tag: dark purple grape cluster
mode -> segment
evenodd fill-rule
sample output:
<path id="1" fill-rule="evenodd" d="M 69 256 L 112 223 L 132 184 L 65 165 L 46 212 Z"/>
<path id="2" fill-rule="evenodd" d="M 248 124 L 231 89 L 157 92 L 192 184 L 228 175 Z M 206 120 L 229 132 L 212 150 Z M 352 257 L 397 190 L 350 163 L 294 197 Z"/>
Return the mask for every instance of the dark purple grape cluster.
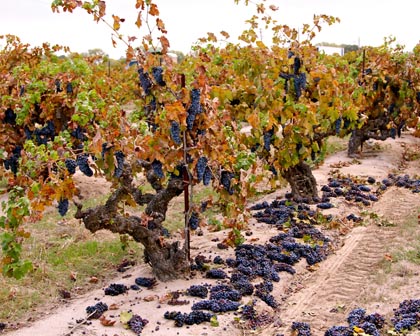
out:
<path id="1" fill-rule="evenodd" d="M 399 304 L 399 308 L 394 310 L 394 316 L 391 320 L 393 324 L 395 329 L 399 332 L 403 330 L 411 330 L 415 325 L 420 326 L 420 299 L 413 299 L 411 300 L 405 300 Z"/>
<path id="2" fill-rule="evenodd" d="M 146 319 L 141 318 L 141 316 L 134 314 L 127 323 L 128 327 L 135 333 L 139 336 L 142 332 L 144 328 L 148 323 L 149 321 Z"/>
<path id="3" fill-rule="evenodd" d="M 56 93 L 62 92 L 61 83 L 62 82 L 58 79 L 55 80 Z"/>
<path id="4" fill-rule="evenodd" d="M 44 127 L 40 128 L 36 128 L 33 133 L 34 136 L 35 134 L 35 140 L 38 145 L 47 144 L 49 140 L 54 140 L 55 132 L 55 127 L 53 122 L 52 121 L 48 121 L 46 125 Z"/>
<path id="5" fill-rule="evenodd" d="M 222 257 L 221 256 L 217 256 L 213 259 L 213 263 L 219 265 L 221 265 L 225 263 Z"/>
<path id="6" fill-rule="evenodd" d="M 188 325 L 192 325 L 196 324 L 198 325 L 204 322 L 210 322 L 211 320 L 215 315 L 213 314 L 204 312 L 200 310 L 196 310 L 189 313 L 182 313 L 178 311 L 165 312 L 164 317 L 165 319 L 174 320 L 175 322 L 175 326 L 177 327 L 181 327 L 185 324 Z"/>
<path id="7" fill-rule="evenodd" d="M 353 331 L 350 327 L 344 326 L 333 326 L 326 331 L 324 336 L 353 336 Z"/>
<path id="8" fill-rule="evenodd" d="M 199 217 L 198 213 L 194 211 L 195 212 L 192 212 L 191 216 L 190 216 L 188 224 L 191 230 L 196 230 L 199 226 Z"/>
<path id="9" fill-rule="evenodd" d="M 323 202 L 325 203 L 319 203 L 317 204 L 317 208 L 324 209 L 330 209 L 334 207 L 334 205 L 333 204 L 328 202 Z"/>
<path id="10" fill-rule="evenodd" d="M 68 82 L 66 85 L 66 93 L 69 94 L 73 93 L 73 87 L 71 82 Z"/>
<path id="11" fill-rule="evenodd" d="M 12 155 L 8 158 L 4 160 L 4 166 L 6 170 L 9 170 L 10 169 L 14 175 L 16 175 L 18 170 L 19 164 L 19 159 L 21 156 L 21 150 L 22 150 L 21 146 L 15 146 L 15 147 L 12 151 Z"/>
<path id="12" fill-rule="evenodd" d="M 0 331 L 3 331 L 7 326 L 5 323 L 0 322 Z"/>
<path id="13" fill-rule="evenodd" d="M 353 329 L 356 327 L 362 329 L 364 333 L 369 335 L 376 336 L 380 336 L 379 330 L 382 329 L 385 323 L 385 318 L 377 313 L 366 315 L 365 309 L 361 308 L 355 308 L 348 314 L 347 319 L 349 326 L 334 326 L 330 328 L 326 331 L 325 336 L 353 336 Z"/>
<path id="14" fill-rule="evenodd" d="M 149 75 L 146 71 L 145 73 L 143 68 L 139 68 L 138 70 L 140 86 L 141 86 L 143 90 L 146 95 L 150 94 L 151 89 L 152 85 Z"/>
<path id="15" fill-rule="evenodd" d="M 299 74 L 295 74 L 294 77 L 294 85 L 296 97 L 296 100 L 298 100 L 302 94 L 302 93 L 304 89 L 305 91 L 307 82 L 305 73 L 301 73 Z"/>
<path id="16" fill-rule="evenodd" d="M 66 160 L 65 158 L 65 165 L 70 175 L 71 173 L 71 175 L 75 174 L 77 165 L 76 161 L 72 159 L 67 158 Z"/>
<path id="17" fill-rule="evenodd" d="M 152 163 L 151 165 L 154 173 L 160 179 L 164 177 L 163 166 L 161 162 L 155 159 Z"/>
<path id="18" fill-rule="evenodd" d="M 291 328 L 295 335 L 298 336 L 311 336 L 311 329 L 309 324 L 304 322 L 293 322 Z"/>
<path id="19" fill-rule="evenodd" d="M 172 139 L 176 145 L 180 145 L 182 144 L 181 135 L 181 131 L 180 126 L 178 122 L 173 120 L 172 122 L 171 120 L 170 134 Z"/>
<path id="20" fill-rule="evenodd" d="M 161 86 L 165 86 L 166 84 L 166 83 L 163 79 L 163 69 L 161 66 L 157 66 L 152 68 L 152 75 L 157 84 Z"/>
<path id="21" fill-rule="evenodd" d="M 86 309 L 87 314 L 89 315 L 89 319 L 99 319 L 102 315 L 104 312 L 108 310 L 108 308 L 107 304 L 100 301 L 101 302 L 99 302 L 92 306 L 88 306 Z"/>
<path id="22" fill-rule="evenodd" d="M 206 286 L 202 285 L 193 285 L 189 287 L 186 292 L 187 294 L 188 295 L 201 298 L 203 299 L 207 297 L 208 293 L 208 289 Z"/>
<path id="23" fill-rule="evenodd" d="M 227 275 L 225 271 L 221 269 L 211 269 L 206 272 L 206 277 L 212 279 L 223 279 L 227 278 Z"/>
<path id="24" fill-rule="evenodd" d="M 115 296 L 126 293 L 128 291 L 128 287 L 127 286 L 123 284 L 119 284 L 113 283 L 104 289 L 105 296 L 106 295 Z"/>
<path id="25" fill-rule="evenodd" d="M 145 287 L 149 289 L 150 289 L 156 286 L 157 285 L 157 281 L 155 278 L 141 277 L 137 277 L 135 280 L 135 282 L 138 286 Z"/>
<path id="26" fill-rule="evenodd" d="M 15 125 L 16 123 L 16 117 L 17 117 L 13 109 L 9 108 L 7 108 L 5 112 L 3 121 L 11 125 Z"/>
<path id="27" fill-rule="evenodd" d="M 220 299 L 222 300 L 204 300 L 197 302 L 192 305 L 192 310 L 207 310 L 211 311 L 215 313 L 218 313 L 230 311 L 235 311 L 239 309 L 240 303 L 238 302 L 225 299 Z"/>
<path id="28" fill-rule="evenodd" d="M 210 184 L 212 177 L 211 169 L 207 166 L 206 167 L 204 171 L 203 178 L 203 184 L 206 186 Z"/>
<path id="29" fill-rule="evenodd" d="M 192 89 L 190 94 L 191 100 L 191 102 L 187 112 L 188 112 L 187 119 L 186 118 L 187 126 L 188 130 L 192 130 L 194 125 L 194 122 L 196 118 L 197 114 L 203 113 L 202 112 L 202 107 L 200 101 L 200 99 L 201 93 L 199 89 Z"/>
<path id="30" fill-rule="evenodd" d="M 366 311 L 364 309 L 360 308 L 355 308 L 357 309 L 354 309 L 348 314 L 347 321 L 350 327 L 358 326 L 363 320 L 365 316 Z"/>
<path id="31" fill-rule="evenodd" d="M 116 178 L 120 178 L 121 177 L 123 172 L 125 155 L 124 154 L 122 151 L 116 151 L 115 154 L 114 153 L 117 163 L 117 167 L 115 168 L 114 175 Z"/>
<path id="32" fill-rule="evenodd" d="M 93 176 L 93 172 L 89 165 L 88 159 L 89 157 L 89 155 L 85 153 L 78 155 L 76 161 L 77 165 L 81 171 L 83 173 L 87 176 L 89 177 Z"/>
<path id="33" fill-rule="evenodd" d="M 275 309 L 276 308 L 278 307 L 278 303 L 272 294 L 270 294 L 273 290 L 273 285 L 271 281 L 264 280 L 263 282 L 255 286 L 256 292 L 255 290 L 255 295 L 263 301 L 269 306 Z"/>
<path id="34" fill-rule="evenodd" d="M 340 116 L 335 122 L 334 124 L 335 128 L 335 134 L 338 135 L 340 134 L 342 122 L 342 118 Z"/>
<path id="35" fill-rule="evenodd" d="M 273 140 L 274 133 L 274 129 L 272 127 L 270 130 L 266 131 L 263 132 L 263 135 L 264 149 L 269 152 L 270 151 L 270 147 Z"/>
<path id="36" fill-rule="evenodd" d="M 234 174 L 225 170 L 221 172 L 221 183 L 225 190 L 231 195 L 235 192 L 234 191 L 231 184 L 231 181 L 234 176 Z"/>
<path id="37" fill-rule="evenodd" d="M 83 142 L 87 140 L 88 140 L 88 138 L 85 133 L 85 130 L 79 126 L 77 126 L 77 128 L 71 131 L 70 135 L 79 140 Z"/>
<path id="38" fill-rule="evenodd" d="M 67 213 L 69 206 L 69 200 L 66 198 L 60 198 L 59 202 L 58 203 L 58 211 L 61 216 L 63 216 Z"/>
<path id="39" fill-rule="evenodd" d="M 206 157 L 200 157 L 197 161 L 196 168 L 197 178 L 199 181 L 203 180 L 204 175 L 207 165 L 208 161 Z"/>
<path id="40" fill-rule="evenodd" d="M 237 290 L 233 289 L 231 286 L 227 285 L 215 285 L 217 286 L 213 286 L 210 290 L 210 300 L 224 300 L 239 301 L 243 298 L 242 297 L 241 293 Z"/>

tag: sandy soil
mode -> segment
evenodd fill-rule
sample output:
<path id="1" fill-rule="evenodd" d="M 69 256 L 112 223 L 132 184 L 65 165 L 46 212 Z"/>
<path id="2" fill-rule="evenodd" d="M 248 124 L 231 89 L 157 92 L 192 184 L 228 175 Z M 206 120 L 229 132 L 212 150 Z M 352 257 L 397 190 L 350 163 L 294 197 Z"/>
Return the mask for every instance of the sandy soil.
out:
<path id="1" fill-rule="evenodd" d="M 189 305 L 169 306 L 164 296 L 172 291 L 182 291 L 193 284 L 216 283 L 215 280 L 203 279 L 200 273 L 190 278 L 159 284 L 151 290 L 131 291 L 126 294 L 114 297 L 104 295 L 103 288 L 64 302 L 61 307 L 46 311 L 44 318 L 18 330 L 5 332 L 9 336 L 31 336 L 35 335 L 52 336 L 74 335 L 111 336 L 135 335 L 129 330 L 125 330 L 119 320 L 119 312 L 131 311 L 150 321 L 142 334 L 163 336 L 188 335 L 291 335 L 290 325 L 294 321 L 310 322 L 313 336 L 323 335 L 326 329 L 334 325 L 344 325 L 348 312 L 356 307 L 363 307 L 370 313 L 377 311 L 390 317 L 394 308 L 405 299 L 420 299 L 420 266 L 406 262 L 393 264 L 388 255 L 397 248 L 403 249 L 408 236 L 403 234 L 405 221 L 420 210 L 420 195 L 401 188 L 391 187 L 373 206 L 362 209 L 339 199 L 333 199 L 335 207 L 328 211 L 342 218 L 349 213 L 360 214 L 364 209 L 394 225 L 380 226 L 373 220 L 360 226 L 342 225 L 340 231 L 326 232 L 339 241 L 336 250 L 327 259 L 316 266 L 308 268 L 305 262 L 300 262 L 296 268 L 298 272 L 293 276 L 282 272 L 280 282 L 276 283 L 273 294 L 281 304 L 276 312 L 260 301 L 256 304 L 259 310 L 266 310 L 272 317 L 272 323 L 256 331 L 245 330 L 234 323 L 235 313 L 226 313 L 218 316 L 219 326 L 214 328 L 207 323 L 196 326 L 176 328 L 173 322 L 163 319 L 164 312 L 173 310 L 190 311 L 190 305 L 200 299 L 184 296 L 180 298 L 191 301 Z M 371 176 L 379 180 L 385 178 L 390 172 L 413 175 L 420 174 L 420 160 L 404 161 L 403 156 L 407 148 L 419 150 L 420 140 L 404 134 L 400 139 L 374 143 L 364 151 L 363 157 L 356 161 L 348 158 L 345 152 L 340 152 L 328 158 L 323 166 L 313 171 L 320 186 L 326 183 L 331 171 L 338 169 L 341 173 L 364 178 Z M 203 237 L 192 236 L 192 255 L 202 254 L 212 259 L 218 254 L 223 258 L 233 255 L 233 250 L 218 250 L 213 238 L 222 239 L 226 232 L 206 233 Z M 85 307 L 95 304 L 99 300 L 117 308 L 104 313 L 108 319 L 117 321 L 113 327 L 103 327 L 98 320 L 91 320 L 91 324 L 76 325 L 76 320 L 86 318 Z M 136 277 L 152 277 L 151 271 L 146 264 L 131 269 L 108 283 L 123 283 L 130 287 Z M 257 223 L 251 223 L 253 235 L 247 238 L 249 242 L 263 243 L 279 232 L 272 227 Z M 269 200 L 283 196 L 288 190 L 284 189 L 263 198 Z M 409 335 L 420 335 L 419 331 L 414 331 Z M 420 233 L 419 224 L 414 233 Z M 251 298 L 245 297 L 244 304 Z"/>

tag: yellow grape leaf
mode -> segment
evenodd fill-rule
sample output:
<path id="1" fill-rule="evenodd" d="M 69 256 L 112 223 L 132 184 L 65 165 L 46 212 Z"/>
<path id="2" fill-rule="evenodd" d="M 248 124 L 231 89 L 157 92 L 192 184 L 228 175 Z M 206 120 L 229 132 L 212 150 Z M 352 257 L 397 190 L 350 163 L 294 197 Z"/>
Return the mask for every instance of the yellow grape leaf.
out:
<path id="1" fill-rule="evenodd" d="M 139 11 L 137 19 L 135 23 L 138 28 L 140 28 L 142 25 L 141 11 L 140 13 Z"/>
<path id="2" fill-rule="evenodd" d="M 113 29 L 117 31 L 120 29 L 120 24 L 121 20 L 118 16 L 114 15 L 112 15 L 114 21 L 113 25 Z"/>
<path id="3" fill-rule="evenodd" d="M 127 326 L 128 321 L 132 318 L 133 314 L 134 313 L 124 311 L 120 313 L 120 321 L 124 326 L 127 330 L 128 328 L 128 324 Z"/>

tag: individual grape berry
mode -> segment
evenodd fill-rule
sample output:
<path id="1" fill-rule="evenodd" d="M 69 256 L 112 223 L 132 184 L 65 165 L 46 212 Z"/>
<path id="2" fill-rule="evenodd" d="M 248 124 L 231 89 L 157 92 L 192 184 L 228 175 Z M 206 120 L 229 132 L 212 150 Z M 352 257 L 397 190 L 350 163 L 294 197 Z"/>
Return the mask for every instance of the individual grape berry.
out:
<path id="1" fill-rule="evenodd" d="M 93 172 L 89 165 L 88 160 L 89 155 L 85 153 L 83 154 L 79 154 L 77 157 L 76 161 L 77 165 L 82 172 L 83 173 L 87 176 L 89 177 L 93 176 Z"/>
<path id="2" fill-rule="evenodd" d="M 203 178 L 203 184 L 206 186 L 210 184 L 212 177 L 211 169 L 207 166 L 206 167 L 204 171 Z"/>
<path id="3" fill-rule="evenodd" d="M 166 84 L 166 83 L 163 79 L 163 69 L 161 66 L 157 66 L 152 68 L 152 75 L 157 84 L 161 86 L 165 86 Z"/>
<path id="4" fill-rule="evenodd" d="M 212 279 L 223 279 L 227 278 L 227 274 L 221 269 L 211 269 L 206 272 L 206 277 Z"/>
<path id="5" fill-rule="evenodd" d="M 58 203 L 58 211 L 61 216 L 63 216 L 67 213 L 69 206 L 69 202 L 67 198 L 60 198 L 59 202 Z"/>
<path id="6" fill-rule="evenodd" d="M 105 295 L 115 296 L 126 293 L 128 291 L 128 287 L 123 284 L 115 284 L 115 283 L 110 285 L 106 288 L 104 290 Z"/>
<path id="7" fill-rule="evenodd" d="M 71 173 L 71 175 L 75 174 L 77 165 L 76 161 L 72 159 L 67 158 L 66 160 L 65 158 L 65 165 L 70 175 Z"/>
<path id="8" fill-rule="evenodd" d="M 192 212 L 191 217 L 190 215 L 189 221 L 188 223 L 191 230 L 196 230 L 199 226 L 199 217 L 197 212 Z"/>
<path id="9" fill-rule="evenodd" d="M 150 89 L 151 91 L 152 84 L 150 80 L 149 74 L 146 72 L 144 72 L 143 68 L 139 68 L 138 71 L 140 84 L 143 90 L 146 95 L 150 94 Z"/>
<path id="10" fill-rule="evenodd" d="M 115 154 L 114 153 L 117 163 L 117 167 L 115 168 L 114 175 L 116 178 L 120 178 L 122 176 L 124 164 L 124 160 L 125 156 L 123 152 L 119 151 L 116 151 Z"/>
<path id="11" fill-rule="evenodd" d="M 208 293 L 208 290 L 206 286 L 200 285 L 191 285 L 187 290 L 187 295 L 188 295 L 201 298 L 203 299 L 207 297 Z"/>
<path id="12" fill-rule="evenodd" d="M 157 282 L 155 278 L 139 277 L 135 279 L 135 283 L 139 286 L 146 287 L 149 289 L 150 289 L 156 286 L 157 284 Z"/>
<path id="13" fill-rule="evenodd" d="M 182 144 L 182 141 L 180 135 L 181 134 L 180 127 L 179 123 L 175 121 L 171 121 L 171 125 L 170 130 L 171 137 L 175 144 L 178 145 Z"/>
<path id="14" fill-rule="evenodd" d="M 140 335 L 142 332 L 144 328 L 149 322 L 147 319 L 144 319 L 139 316 L 140 315 L 134 314 L 127 323 L 127 324 L 129 328 L 130 329 L 138 335 Z"/>
<path id="15" fill-rule="evenodd" d="M 205 171 L 205 170 L 207 166 L 208 161 L 206 157 L 201 157 L 197 160 L 196 169 L 197 174 L 197 178 L 199 181 L 203 180 L 204 175 Z"/>
<path id="16" fill-rule="evenodd" d="M 107 304 L 102 302 L 99 302 L 92 306 L 88 306 L 86 309 L 87 314 L 89 315 L 89 319 L 99 319 L 102 315 L 104 312 L 108 310 L 108 308 Z"/>
<path id="17" fill-rule="evenodd" d="M 154 172 L 158 178 L 163 178 L 164 176 L 163 170 L 162 168 L 163 166 L 161 162 L 155 159 L 152 163 L 152 168 Z"/>

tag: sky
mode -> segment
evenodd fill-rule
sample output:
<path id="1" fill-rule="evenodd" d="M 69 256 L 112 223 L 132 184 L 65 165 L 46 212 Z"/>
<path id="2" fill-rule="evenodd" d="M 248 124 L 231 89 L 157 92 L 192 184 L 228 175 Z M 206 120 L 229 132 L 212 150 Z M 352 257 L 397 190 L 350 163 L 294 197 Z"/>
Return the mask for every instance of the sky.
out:
<path id="1" fill-rule="evenodd" d="M 297 28 L 304 23 L 310 23 L 314 14 L 325 14 L 339 17 L 341 22 L 330 27 L 326 26 L 317 36 L 315 42 L 326 42 L 377 46 L 382 44 L 385 37 L 394 36 L 398 43 L 405 45 L 407 50 L 411 50 L 420 41 L 420 0 L 291 0 L 272 0 L 267 3 L 276 5 L 280 10 L 271 13 L 278 22 Z M 74 52 L 85 52 L 91 49 L 100 48 L 111 57 L 117 59 L 125 56 L 125 46 L 121 43 L 114 49 L 111 40 L 111 31 L 105 24 L 94 22 L 91 16 L 79 9 L 72 13 L 53 13 L 50 6 L 51 0 L 0 0 L 0 35 L 11 34 L 19 36 L 23 42 L 36 46 L 46 42 L 68 46 Z M 248 26 L 244 22 L 254 13 L 255 5 L 251 4 L 247 7 L 243 4 L 237 6 L 233 0 L 154 0 L 161 12 L 160 18 L 165 22 L 171 49 L 187 53 L 200 37 L 206 36 L 208 32 L 218 33 L 223 30 L 230 34 L 233 43 L 236 37 Z M 107 0 L 107 15 L 115 14 L 125 19 L 121 32 L 127 35 L 141 37 L 144 32 L 137 29 L 134 24 L 137 13 L 134 7 L 135 0 Z M 269 34 L 262 30 L 261 35 L 264 42 L 269 45 Z"/>

